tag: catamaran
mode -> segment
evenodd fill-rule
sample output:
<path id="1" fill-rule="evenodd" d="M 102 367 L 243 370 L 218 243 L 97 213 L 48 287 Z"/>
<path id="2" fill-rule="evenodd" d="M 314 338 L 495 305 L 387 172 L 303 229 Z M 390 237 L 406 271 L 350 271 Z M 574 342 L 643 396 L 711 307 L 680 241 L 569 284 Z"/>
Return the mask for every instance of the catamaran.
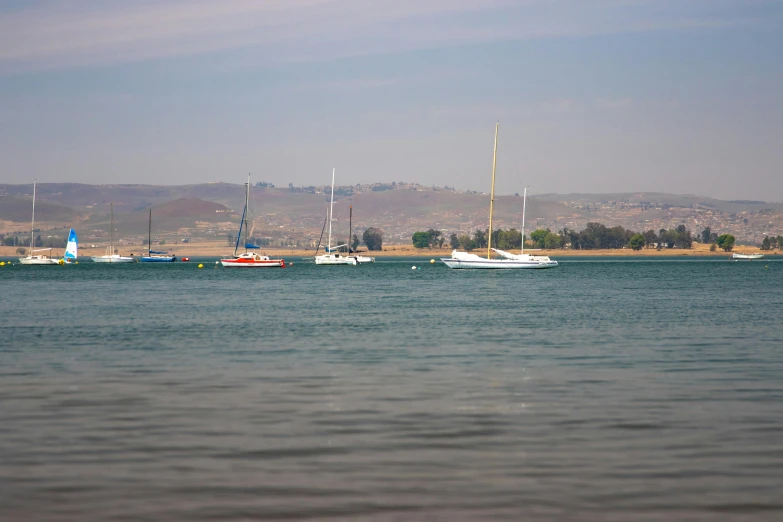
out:
<path id="1" fill-rule="evenodd" d="M 492 222 L 494 206 L 494 197 L 496 162 L 497 145 L 499 126 L 496 122 L 496 128 L 493 155 L 491 196 L 490 201 L 489 228 L 487 254 L 486 258 L 470 253 L 453 250 L 450 258 L 440 258 L 449 268 L 458 269 L 533 269 L 550 268 L 558 266 L 557 261 L 553 261 L 547 256 L 535 256 L 524 253 L 524 229 L 526 194 L 526 188 L 523 201 L 522 245 L 520 254 L 515 254 L 498 249 L 492 248 Z M 491 258 L 491 251 L 496 252 L 502 258 Z"/>
<path id="2" fill-rule="evenodd" d="M 64 261 L 52 257 L 51 253 L 52 249 L 49 248 L 33 250 L 35 243 L 34 228 L 36 189 L 37 180 L 34 180 L 33 193 L 31 231 L 30 254 L 24 257 L 20 257 L 19 260 L 20 264 L 27 265 L 55 265 L 62 264 Z M 49 254 L 34 254 L 37 252 L 49 252 Z"/>
<path id="3" fill-rule="evenodd" d="M 65 254 L 63 259 L 66 264 L 74 263 L 77 261 L 78 251 L 78 242 L 76 233 L 72 227 L 69 233 Z"/>
<path id="4" fill-rule="evenodd" d="M 248 211 L 250 187 L 250 175 L 248 175 L 248 180 L 246 186 L 246 198 L 242 216 L 240 223 L 240 227 L 232 256 L 224 258 L 220 260 L 221 265 L 225 267 L 285 267 L 285 263 L 283 259 L 272 259 L 267 256 L 247 251 L 261 248 L 258 246 L 250 243 L 250 233 L 248 227 Z M 242 237 L 242 231 L 244 227 L 245 233 L 245 252 L 238 255 L 239 244 Z"/>
<path id="5" fill-rule="evenodd" d="M 333 169 L 330 206 L 328 220 L 329 225 L 328 240 L 325 254 L 315 256 L 315 265 L 356 265 L 360 262 L 354 257 L 342 255 L 334 251 L 346 245 L 339 245 L 332 248 L 331 244 L 332 226 L 333 214 L 335 167 Z"/>
<path id="6" fill-rule="evenodd" d="M 117 253 L 115 253 L 113 241 L 114 226 L 113 213 L 113 202 L 110 205 L 110 244 L 106 251 L 105 255 L 92 257 L 93 262 L 100 263 L 131 263 L 137 260 L 132 256 L 122 256 Z"/>
<path id="7" fill-rule="evenodd" d="M 149 211 L 148 232 L 148 253 L 146 256 L 142 256 L 141 261 L 144 262 L 172 262 L 176 261 L 176 256 L 168 254 L 167 252 L 157 251 L 151 251 L 151 207 Z"/>

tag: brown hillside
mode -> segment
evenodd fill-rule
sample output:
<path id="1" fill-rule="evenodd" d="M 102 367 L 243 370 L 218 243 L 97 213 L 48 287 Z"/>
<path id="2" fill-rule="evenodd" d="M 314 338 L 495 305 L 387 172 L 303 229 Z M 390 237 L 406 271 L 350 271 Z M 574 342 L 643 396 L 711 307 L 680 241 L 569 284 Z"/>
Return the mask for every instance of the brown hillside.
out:
<path id="1" fill-rule="evenodd" d="M 0 220 L 15 222 L 30 222 L 32 215 L 32 197 L 28 198 L 8 195 L 0 195 Z M 45 222 L 71 222 L 77 218 L 77 212 L 72 208 L 39 200 L 36 197 L 36 221 Z"/>

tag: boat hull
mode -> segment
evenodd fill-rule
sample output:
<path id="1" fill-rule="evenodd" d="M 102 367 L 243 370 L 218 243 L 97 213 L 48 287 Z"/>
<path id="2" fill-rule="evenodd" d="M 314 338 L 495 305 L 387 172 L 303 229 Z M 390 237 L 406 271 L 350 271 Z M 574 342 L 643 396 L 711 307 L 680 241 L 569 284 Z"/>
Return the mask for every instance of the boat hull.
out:
<path id="1" fill-rule="evenodd" d="M 276 260 L 268 259 L 270 260 L 256 260 L 234 259 L 221 259 L 220 262 L 223 267 L 253 268 L 284 268 L 285 266 L 284 260 L 280 259 Z"/>
<path id="2" fill-rule="evenodd" d="M 462 260 L 453 258 L 441 258 L 442 262 L 452 269 L 540 269 L 553 268 L 558 266 L 557 261 L 540 262 L 534 261 L 521 261 L 505 259 Z"/>
<path id="3" fill-rule="evenodd" d="M 765 256 L 762 254 L 749 254 L 737 253 L 733 253 L 732 258 L 732 259 L 749 260 L 761 259 Z"/>
<path id="4" fill-rule="evenodd" d="M 337 255 L 325 255 L 321 256 L 315 256 L 315 265 L 350 265 L 354 266 L 358 264 L 358 262 L 355 258 L 351 257 L 345 257 Z"/>
<path id="5" fill-rule="evenodd" d="M 133 257 L 115 255 L 113 256 L 100 256 L 92 257 L 93 262 L 98 263 L 132 263 L 137 260 Z"/>
<path id="6" fill-rule="evenodd" d="M 349 256 L 355 259 L 359 264 L 368 263 L 372 263 L 376 262 L 374 257 L 366 256 L 360 256 L 356 255 L 358 256 Z"/>
<path id="7" fill-rule="evenodd" d="M 142 262 L 162 263 L 167 262 L 176 262 L 176 256 L 142 256 L 141 261 Z"/>
<path id="8" fill-rule="evenodd" d="M 57 265 L 62 264 L 60 260 L 42 256 L 34 256 L 32 257 L 19 258 L 20 264 L 25 265 L 37 265 L 41 266 L 50 265 Z"/>

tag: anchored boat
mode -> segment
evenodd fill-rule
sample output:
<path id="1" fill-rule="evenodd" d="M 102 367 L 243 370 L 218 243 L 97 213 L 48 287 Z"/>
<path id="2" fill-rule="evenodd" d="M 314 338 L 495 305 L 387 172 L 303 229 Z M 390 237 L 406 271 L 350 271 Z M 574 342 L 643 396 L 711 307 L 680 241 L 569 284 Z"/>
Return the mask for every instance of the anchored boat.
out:
<path id="1" fill-rule="evenodd" d="M 113 214 L 113 202 L 110 205 L 110 244 L 107 248 L 106 254 L 101 256 L 93 256 L 92 260 L 97 263 L 131 263 L 137 260 L 132 256 L 122 256 L 115 252 L 113 242 L 114 225 Z"/>
<path id="2" fill-rule="evenodd" d="M 52 249 L 50 248 L 40 249 L 34 250 L 35 241 L 34 232 L 35 205 L 37 180 L 34 180 L 32 209 L 31 232 L 30 252 L 27 256 L 18 258 L 21 265 L 55 265 L 62 264 L 64 261 L 52 257 L 51 253 Z M 48 254 L 36 254 L 36 252 L 48 252 Z"/>
<path id="3" fill-rule="evenodd" d="M 316 251 L 315 262 L 316 265 L 357 265 L 359 261 L 355 257 L 345 256 L 335 252 L 334 250 L 346 245 L 339 245 L 333 248 L 331 243 L 333 212 L 334 192 L 335 168 L 333 168 L 330 205 L 328 220 L 329 227 L 328 238 L 328 242 L 326 248 L 326 253 L 321 255 L 317 255 L 318 246 Z"/>
<path id="4" fill-rule="evenodd" d="M 558 263 L 547 256 L 537 256 L 524 253 L 524 235 L 526 196 L 526 187 L 524 192 L 523 205 L 522 238 L 522 245 L 520 254 L 511 253 L 491 247 L 492 239 L 492 222 L 494 206 L 494 193 L 497 145 L 499 122 L 496 126 L 493 156 L 492 175 L 492 183 L 490 205 L 488 242 L 486 258 L 470 253 L 453 250 L 450 258 L 441 258 L 442 262 L 452 269 L 539 269 L 557 267 Z M 491 258 L 492 251 L 498 254 L 501 258 Z"/>
<path id="5" fill-rule="evenodd" d="M 760 253 L 751 254 L 745 253 L 732 253 L 732 260 L 752 260 L 761 259 L 765 256 Z"/>
<path id="6" fill-rule="evenodd" d="M 142 256 L 141 261 L 144 262 L 172 262 L 176 261 L 176 256 L 168 254 L 167 252 L 161 251 L 151 251 L 151 207 L 149 210 L 148 233 L 148 253 L 146 256 Z"/>
<path id="7" fill-rule="evenodd" d="M 261 248 L 249 242 L 248 217 L 248 211 L 250 187 L 250 177 L 248 174 L 248 180 L 246 184 L 246 198 L 242 218 L 240 222 L 240 227 L 232 256 L 221 259 L 220 262 L 223 267 L 285 267 L 285 263 L 283 259 L 272 259 L 267 256 L 248 251 Z M 241 254 L 237 254 L 242 236 L 243 227 L 245 232 L 245 252 Z"/>

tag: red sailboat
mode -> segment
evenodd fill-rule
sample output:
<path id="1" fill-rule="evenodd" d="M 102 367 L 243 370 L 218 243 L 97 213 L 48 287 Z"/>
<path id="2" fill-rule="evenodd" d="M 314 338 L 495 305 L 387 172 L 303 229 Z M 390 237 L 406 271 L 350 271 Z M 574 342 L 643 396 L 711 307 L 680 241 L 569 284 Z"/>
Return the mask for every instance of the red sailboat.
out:
<path id="1" fill-rule="evenodd" d="M 285 267 L 285 263 L 283 259 L 272 259 L 268 256 L 249 251 L 261 248 L 249 242 L 249 236 L 247 219 L 250 187 L 250 175 L 246 184 L 246 199 L 239 231 L 232 256 L 224 258 L 220 260 L 221 265 L 225 267 Z M 245 253 L 237 254 L 242 234 L 243 227 L 245 231 Z"/>

